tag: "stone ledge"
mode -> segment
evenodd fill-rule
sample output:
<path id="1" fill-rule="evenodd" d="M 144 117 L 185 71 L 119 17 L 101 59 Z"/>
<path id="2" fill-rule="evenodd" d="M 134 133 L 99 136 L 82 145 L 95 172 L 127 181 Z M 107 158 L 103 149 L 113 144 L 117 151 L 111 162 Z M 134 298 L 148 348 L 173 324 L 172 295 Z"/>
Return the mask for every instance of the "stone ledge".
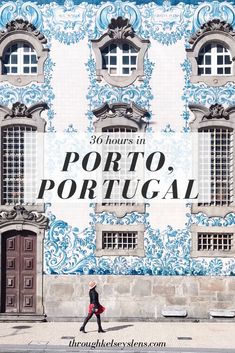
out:
<path id="1" fill-rule="evenodd" d="M 213 317 L 218 317 L 223 318 L 221 317 L 228 318 L 233 318 L 235 317 L 235 313 L 234 311 L 224 310 L 210 310 L 209 313 L 210 317 L 215 318 Z"/>
<path id="2" fill-rule="evenodd" d="M 6 313 L 1 313 L 0 316 L 0 322 L 39 322 L 46 322 L 47 320 L 46 315 L 28 314 L 7 313 Z"/>
<path id="3" fill-rule="evenodd" d="M 178 310 L 176 309 L 165 309 L 161 311 L 162 316 L 167 317 L 186 317 L 187 315 L 187 310 L 183 309 Z"/>

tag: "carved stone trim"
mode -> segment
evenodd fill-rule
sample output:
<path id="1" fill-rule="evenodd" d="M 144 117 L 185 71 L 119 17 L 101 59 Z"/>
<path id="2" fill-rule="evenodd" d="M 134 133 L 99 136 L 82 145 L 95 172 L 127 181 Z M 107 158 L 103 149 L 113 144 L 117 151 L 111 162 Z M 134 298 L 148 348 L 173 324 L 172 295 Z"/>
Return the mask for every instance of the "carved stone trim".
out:
<path id="1" fill-rule="evenodd" d="M 0 212 L 0 224 L 4 224 L 5 223 L 15 221 L 35 223 L 36 225 L 40 227 L 47 228 L 48 226 L 48 222 L 49 222 L 48 218 L 43 215 L 36 212 L 31 211 L 27 211 L 23 206 L 19 205 L 13 207 L 13 210 Z"/>
<path id="2" fill-rule="evenodd" d="M 117 19 L 113 18 L 112 17 L 111 22 L 108 26 L 108 30 L 107 32 L 111 39 L 126 39 L 129 35 L 132 39 L 134 36 L 134 31 L 128 19 L 125 19 L 120 16 Z"/>
<path id="3" fill-rule="evenodd" d="M 108 27 L 107 31 L 99 38 L 91 40 L 96 59 L 96 77 L 99 82 L 103 79 L 108 83 L 114 86 L 119 87 L 124 87 L 128 86 L 133 83 L 136 79 L 143 80 L 144 76 L 144 57 L 147 50 L 149 44 L 149 40 L 141 38 L 137 36 L 128 19 L 119 16 L 115 19 L 114 17 Z M 122 76 L 114 76 L 109 74 L 107 69 L 103 68 L 102 54 L 102 50 L 112 43 L 126 43 L 132 46 L 136 49 L 137 53 L 137 65 L 136 69 L 132 71 L 131 75 Z"/>
<path id="4" fill-rule="evenodd" d="M 209 112 L 204 115 L 202 119 L 203 120 L 211 120 L 224 119 L 229 120 L 229 116 L 228 112 L 226 112 L 224 107 L 220 104 L 216 103 L 216 104 L 210 106 L 209 111 Z"/>
<path id="5" fill-rule="evenodd" d="M 28 108 L 25 104 L 20 102 L 17 102 L 12 105 L 12 108 L 10 112 L 4 116 L 4 120 L 15 118 L 32 118 L 32 112 L 33 114 L 36 110 L 40 110 L 40 115 L 43 110 L 48 109 L 48 105 L 45 103 L 39 103 L 32 106 Z"/>
<path id="6" fill-rule="evenodd" d="M 134 103 L 130 104 L 126 103 L 115 103 L 111 104 L 107 103 L 97 109 L 93 110 L 93 114 L 98 118 L 97 124 L 101 121 L 105 120 L 106 119 L 115 119 L 113 118 L 122 119 L 127 119 L 131 121 L 135 122 L 140 129 L 144 125 L 146 125 L 146 122 L 142 119 L 149 116 L 149 113 L 145 110 L 139 107 Z M 125 121 L 123 120 L 121 125 L 125 125 Z"/>
<path id="7" fill-rule="evenodd" d="M 17 102 L 15 103 L 14 103 L 12 107 L 11 114 L 6 115 L 4 118 L 5 119 L 10 118 L 25 117 L 32 118 L 32 115 L 28 112 L 28 108 L 27 107 L 24 103 Z"/>
<path id="8" fill-rule="evenodd" d="M 6 30 L 0 32 L 0 41 L 7 33 L 17 31 L 23 31 L 32 33 L 42 44 L 46 44 L 47 43 L 47 39 L 45 37 L 33 24 L 29 23 L 29 21 L 22 19 L 17 19 L 13 20 L 6 25 Z"/>
<path id="9" fill-rule="evenodd" d="M 194 44 L 195 41 L 205 33 L 208 32 L 215 31 L 219 31 L 230 34 L 231 36 L 235 36 L 235 33 L 231 24 L 227 23 L 226 21 L 222 21 L 219 19 L 214 19 L 212 20 L 211 20 L 206 23 L 204 23 L 196 33 L 192 35 L 189 41 L 190 44 Z"/>

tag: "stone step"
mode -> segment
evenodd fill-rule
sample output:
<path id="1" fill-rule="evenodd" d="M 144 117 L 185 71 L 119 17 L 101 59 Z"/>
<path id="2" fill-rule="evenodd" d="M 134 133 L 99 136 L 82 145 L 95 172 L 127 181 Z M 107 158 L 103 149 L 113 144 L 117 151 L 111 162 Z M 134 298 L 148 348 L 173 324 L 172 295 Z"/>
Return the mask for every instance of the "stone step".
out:
<path id="1" fill-rule="evenodd" d="M 218 317 L 223 318 L 221 317 L 228 318 L 233 318 L 235 317 L 235 313 L 234 311 L 224 310 L 213 310 L 213 309 L 209 311 L 210 318 L 211 317 Z"/>
<path id="2" fill-rule="evenodd" d="M 0 322 L 22 322 L 43 322 L 47 321 L 45 315 L 27 314 L 6 313 L 5 313 L 1 313 L 0 316 Z"/>

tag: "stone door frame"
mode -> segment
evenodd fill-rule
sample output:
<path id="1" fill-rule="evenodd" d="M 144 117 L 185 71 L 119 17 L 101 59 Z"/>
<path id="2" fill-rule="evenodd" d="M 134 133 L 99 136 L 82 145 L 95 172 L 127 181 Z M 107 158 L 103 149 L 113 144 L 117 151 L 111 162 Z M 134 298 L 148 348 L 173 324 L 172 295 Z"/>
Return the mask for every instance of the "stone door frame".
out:
<path id="1" fill-rule="evenodd" d="M 3 233 L 13 230 L 22 231 L 31 231 L 35 233 L 36 237 L 36 310 L 35 315 L 44 315 L 43 296 L 43 241 L 46 228 L 47 228 L 48 220 L 45 216 L 41 215 L 42 214 L 37 215 L 33 212 L 26 211 L 23 207 L 17 206 L 13 208 L 16 211 L 4 212 L 4 211 L 0 213 L 0 259 L 2 259 L 2 237 Z M 2 298 L 1 287 L 0 285 L 0 303 Z M 1 265 L 0 268 L 0 279 L 2 274 L 1 271 Z M 24 313 L 22 314 L 18 314 L 24 316 Z M 3 313 L 6 315 L 9 313 Z"/>

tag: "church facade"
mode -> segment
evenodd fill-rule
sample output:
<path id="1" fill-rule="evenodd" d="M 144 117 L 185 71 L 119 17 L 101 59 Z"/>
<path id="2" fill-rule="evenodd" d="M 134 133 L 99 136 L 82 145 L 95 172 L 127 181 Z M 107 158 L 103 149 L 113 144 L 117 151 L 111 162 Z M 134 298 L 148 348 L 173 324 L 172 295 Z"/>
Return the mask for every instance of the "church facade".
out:
<path id="1" fill-rule="evenodd" d="M 79 319 L 85 315 L 88 303 L 88 281 L 95 280 L 98 284 L 101 302 L 108 308 L 104 315 L 108 319 L 154 320 L 174 318 L 205 319 L 223 317 L 233 319 L 235 315 L 235 239 L 234 170 L 235 76 L 235 6 L 233 2 L 185 0 L 127 1 L 46 1 L 3 1 L 0 6 L 0 82 L 1 174 L 0 205 L 1 303 L 0 320 L 19 318 L 41 320 Z M 42 179 L 45 159 L 53 172 L 54 161 L 46 155 L 58 155 L 58 151 L 69 141 L 75 145 L 79 134 L 91 135 L 100 133 L 111 134 L 115 132 L 151 136 L 157 132 L 169 136 L 206 133 L 210 136 L 210 156 L 205 155 L 207 146 L 200 144 L 199 151 L 204 158 L 198 167 L 200 176 L 210 193 L 210 201 L 172 203 L 166 200 L 160 203 L 78 203 L 67 203 L 45 200 L 37 202 L 38 179 Z M 189 152 L 185 146 L 184 154 L 176 153 L 177 163 Z M 47 145 L 39 139 L 45 134 Z M 209 167 L 209 176 L 205 174 L 205 166 Z"/>

